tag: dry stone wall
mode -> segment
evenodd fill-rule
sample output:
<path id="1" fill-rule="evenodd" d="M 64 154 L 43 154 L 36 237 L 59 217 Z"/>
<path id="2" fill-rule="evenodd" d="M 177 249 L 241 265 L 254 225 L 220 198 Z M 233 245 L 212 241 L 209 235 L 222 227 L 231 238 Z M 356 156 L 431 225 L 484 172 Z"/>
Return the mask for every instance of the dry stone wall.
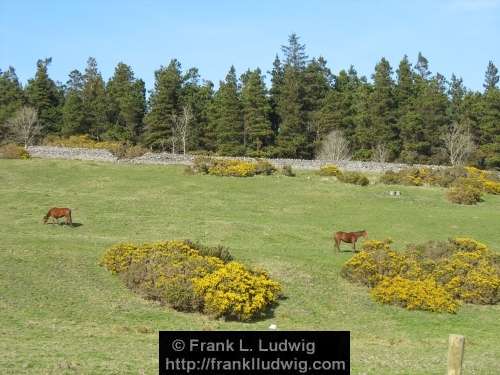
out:
<path id="1" fill-rule="evenodd" d="M 185 165 L 191 165 L 194 157 L 195 156 L 166 153 L 147 153 L 142 156 L 131 159 L 119 159 L 107 150 L 99 149 L 71 148 L 63 147 L 41 146 L 31 146 L 28 150 L 32 157 L 53 159 L 82 160 L 87 160 L 136 164 Z M 331 164 L 335 164 L 342 169 L 350 171 L 371 172 L 397 171 L 411 166 L 398 163 L 386 163 L 359 161 L 350 161 L 336 162 L 325 160 L 280 159 L 265 159 L 278 168 L 289 164 L 293 169 L 314 170 L 318 170 L 322 165 Z M 254 158 L 240 157 L 218 157 L 221 159 L 226 159 L 248 161 L 256 160 Z M 440 166 L 429 166 L 433 168 L 443 168 Z"/>

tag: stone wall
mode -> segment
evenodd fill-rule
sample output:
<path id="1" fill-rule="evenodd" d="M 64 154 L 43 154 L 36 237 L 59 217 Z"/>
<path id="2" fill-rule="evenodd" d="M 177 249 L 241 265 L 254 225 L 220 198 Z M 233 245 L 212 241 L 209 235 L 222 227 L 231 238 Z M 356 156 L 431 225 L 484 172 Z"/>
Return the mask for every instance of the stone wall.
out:
<path id="1" fill-rule="evenodd" d="M 33 157 L 53 159 L 86 160 L 138 164 L 151 164 L 170 165 L 174 164 L 187 165 L 192 164 L 194 156 L 190 155 L 185 155 L 165 153 L 146 153 L 145 155 L 131 159 L 119 159 L 107 150 L 99 149 L 71 148 L 46 146 L 31 146 L 28 150 Z M 279 159 L 266 159 L 276 167 L 279 168 L 285 165 L 290 165 L 293 169 L 316 170 L 326 164 L 335 164 L 342 169 L 350 171 L 371 172 L 382 172 L 390 170 L 395 171 L 410 167 L 408 164 L 355 161 L 334 162 L 326 160 Z M 252 158 L 238 157 L 218 157 L 222 159 L 242 160 L 256 160 Z M 439 166 L 429 166 L 433 168 L 443 168 Z"/>

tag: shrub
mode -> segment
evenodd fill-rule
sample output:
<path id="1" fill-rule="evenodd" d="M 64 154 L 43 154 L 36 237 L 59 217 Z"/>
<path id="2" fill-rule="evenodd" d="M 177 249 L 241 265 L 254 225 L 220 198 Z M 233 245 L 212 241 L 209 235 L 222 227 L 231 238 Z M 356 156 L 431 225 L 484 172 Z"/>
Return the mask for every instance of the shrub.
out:
<path id="1" fill-rule="evenodd" d="M 363 186 L 369 185 L 369 181 L 367 177 L 362 174 L 358 172 L 343 172 L 337 176 L 338 180 L 343 182 L 345 183 L 349 183 L 358 185 Z"/>
<path id="2" fill-rule="evenodd" d="M 478 304 L 497 304 L 500 300 L 500 258 L 485 245 L 469 238 L 457 238 L 442 242 L 432 241 L 417 245 L 409 245 L 404 252 L 397 252 L 391 249 L 389 241 L 364 241 L 363 250 L 344 264 L 340 275 L 351 281 L 376 288 L 373 292 L 374 298 L 380 302 L 395 304 L 408 308 L 418 308 L 434 311 L 448 311 L 449 299 Z M 426 290 L 429 298 L 424 301 L 425 293 Z M 444 296 L 443 291 L 448 295 Z"/>
<path id="3" fill-rule="evenodd" d="M 193 164 L 192 168 L 195 173 L 208 174 L 209 167 L 213 165 L 213 160 L 211 157 L 203 155 L 198 155 L 200 156 L 195 156 L 193 160 Z"/>
<path id="4" fill-rule="evenodd" d="M 468 179 L 461 180 L 449 189 L 446 194 L 447 197 L 450 202 L 459 204 L 472 205 L 476 204 L 481 201 L 481 191 L 472 181 L 468 181 Z"/>
<path id="5" fill-rule="evenodd" d="M 385 277 L 372 289 L 371 294 L 374 299 L 380 303 L 389 304 L 400 306 L 410 310 L 424 310 L 438 312 L 445 312 L 454 313 L 458 310 L 459 305 L 445 289 L 437 284 L 435 280 L 431 278 L 420 280 L 410 280 L 397 276 L 392 278 Z"/>
<path id="6" fill-rule="evenodd" d="M 256 175 L 257 171 L 256 163 L 247 162 L 243 162 L 236 160 L 214 160 L 213 165 L 208 168 L 208 173 L 212 175 L 220 176 L 233 177 L 250 177 Z"/>
<path id="7" fill-rule="evenodd" d="M 199 242 L 194 242 L 190 240 L 184 240 L 184 243 L 188 245 L 189 247 L 198 251 L 201 255 L 206 256 L 216 257 L 220 259 L 226 264 L 234 259 L 230 252 L 229 248 L 225 247 L 221 245 L 211 246 L 204 245 Z"/>
<path id="8" fill-rule="evenodd" d="M 293 171 L 291 166 L 289 165 L 283 165 L 281 169 L 282 176 L 283 175 L 289 177 L 295 177 L 296 175 Z"/>
<path id="9" fill-rule="evenodd" d="M 380 178 L 379 180 L 381 183 L 389 185 L 402 184 L 401 176 L 400 174 L 393 171 L 386 171 Z"/>
<path id="10" fill-rule="evenodd" d="M 327 165 L 321 166 L 319 171 L 319 175 L 324 176 L 337 176 L 342 173 L 341 171 L 336 165 L 330 164 L 331 165 Z"/>
<path id="11" fill-rule="evenodd" d="M 275 173 L 276 172 L 276 168 L 269 162 L 264 160 L 258 160 L 255 167 L 256 171 L 255 174 L 271 175 Z"/>
<path id="12" fill-rule="evenodd" d="M 341 275 L 345 278 L 352 282 L 372 287 L 376 285 L 385 277 L 394 277 L 398 275 L 404 275 L 411 278 L 418 278 L 422 272 L 418 263 L 403 254 L 391 249 L 388 241 L 369 240 L 363 243 L 362 250 L 345 263 L 341 270 Z"/>
<path id="13" fill-rule="evenodd" d="M 24 147 L 16 145 L 17 144 L 7 144 L 0 147 L 0 158 L 9 159 L 30 159 L 31 157 L 29 153 Z"/>
<path id="14" fill-rule="evenodd" d="M 264 312 L 267 307 L 276 300 L 281 288 L 279 284 L 268 277 L 266 273 L 249 270 L 239 263 L 231 262 L 232 256 L 227 248 L 220 246 L 210 247 L 186 240 L 184 241 L 167 241 L 137 245 L 124 243 L 113 246 L 106 251 L 100 263 L 110 271 L 119 274 L 125 285 L 145 298 L 155 300 L 181 311 L 205 311 L 211 315 L 246 320 L 253 318 Z"/>
<path id="15" fill-rule="evenodd" d="M 98 141 L 91 138 L 87 135 L 74 135 L 66 138 L 52 135 L 45 138 L 44 143 L 46 145 L 52 146 L 67 147 L 79 148 L 102 149 L 106 149 L 111 150 L 111 149 L 119 146 L 119 143 L 114 142 L 102 141 Z"/>
<path id="16" fill-rule="evenodd" d="M 465 302 L 477 304 L 495 304 L 500 302 L 500 269 L 498 261 L 494 253 L 485 245 L 469 238 L 458 238 L 450 241 L 450 245 L 454 251 L 452 255 L 438 261 L 431 275 L 439 283 L 455 298 L 459 299 Z"/>
<path id="17" fill-rule="evenodd" d="M 120 159 L 129 159 L 139 157 L 143 155 L 149 151 L 149 150 L 139 145 L 121 144 L 117 144 L 110 145 L 109 150 L 112 154 Z"/>
<path id="18" fill-rule="evenodd" d="M 247 321 L 257 317 L 263 313 L 268 306 L 277 301 L 281 291 L 280 285 L 276 282 L 270 279 L 266 273 L 251 270 L 236 262 L 232 262 L 201 278 L 194 280 L 194 287 L 197 294 L 203 296 L 204 302 L 204 311 L 208 314 L 217 317 L 222 316 L 239 320 Z"/>

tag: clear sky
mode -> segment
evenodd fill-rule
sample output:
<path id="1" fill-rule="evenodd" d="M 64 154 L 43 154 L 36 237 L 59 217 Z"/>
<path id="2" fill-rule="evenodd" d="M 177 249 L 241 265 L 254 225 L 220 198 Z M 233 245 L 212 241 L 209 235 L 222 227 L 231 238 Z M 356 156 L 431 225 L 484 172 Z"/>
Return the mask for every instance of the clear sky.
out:
<path id="1" fill-rule="evenodd" d="M 349 1 L 293 0 L 234 0 L 230 1 L 204 0 L 153 1 L 105 0 L 58 1 L 0 0 L 0 67 L 3 71 L 10 65 L 14 66 L 23 84 L 34 75 L 36 59 L 47 57 L 54 58 L 48 72 L 54 80 L 66 82 L 68 73 L 74 69 L 83 70 L 88 56 L 95 56 L 105 80 L 111 76 L 116 64 L 122 61 L 132 66 L 137 77 L 144 79 L 149 90 L 153 87 L 154 71 L 176 57 L 185 69 L 194 66 L 198 67 L 203 78 L 217 82 L 224 77 L 231 64 L 235 65 L 238 75 L 248 68 L 260 67 L 264 73 L 271 69 L 274 57 L 291 32 L 296 32 L 306 46 L 309 57 L 323 55 L 334 73 L 353 64 L 360 74 L 370 77 L 377 61 L 386 56 L 395 70 L 400 59 L 406 53 L 414 64 L 419 50 L 428 58 L 431 72 L 440 72 L 448 78 L 454 73 L 463 77 L 466 87 L 481 90 L 487 64 L 490 59 L 500 68 L 500 0 L 384 1 L 353 0 Z"/>

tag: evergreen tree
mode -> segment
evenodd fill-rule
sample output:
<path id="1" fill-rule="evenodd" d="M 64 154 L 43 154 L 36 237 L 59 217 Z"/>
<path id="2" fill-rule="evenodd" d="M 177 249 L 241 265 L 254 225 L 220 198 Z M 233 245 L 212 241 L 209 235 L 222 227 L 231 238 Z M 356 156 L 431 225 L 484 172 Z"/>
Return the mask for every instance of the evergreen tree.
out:
<path id="1" fill-rule="evenodd" d="M 294 33 L 289 36 L 288 41 L 288 45 L 282 45 L 281 48 L 285 58 L 284 66 L 289 66 L 299 71 L 305 69 L 307 62 L 308 57 L 305 52 L 305 45 L 300 43 L 300 38 Z"/>
<path id="2" fill-rule="evenodd" d="M 388 61 L 383 57 L 375 67 L 373 89 L 369 98 L 368 106 L 369 112 L 369 122 L 370 128 L 366 129 L 365 136 L 361 141 L 361 147 L 367 151 L 372 149 L 381 144 L 386 147 L 393 157 L 397 156 L 400 151 L 399 136 L 399 131 L 396 125 L 397 118 L 396 116 L 397 104 L 395 94 L 395 86 L 392 77 L 392 69 Z"/>
<path id="3" fill-rule="evenodd" d="M 438 74 L 430 79 L 424 79 L 419 73 L 416 85 L 417 94 L 411 102 L 407 112 L 401 120 L 401 137 L 404 143 L 401 157 L 404 162 L 433 163 L 443 163 L 447 161 L 441 142 L 441 135 L 450 122 L 447 109 L 449 105 L 448 98 L 445 91 L 444 82 L 441 75 Z"/>
<path id="4" fill-rule="evenodd" d="M 35 78 L 29 80 L 26 89 L 27 96 L 29 104 L 33 106 L 37 111 L 39 123 L 42 125 L 42 135 L 59 132 L 61 125 L 61 107 L 63 103 L 62 93 L 54 81 L 48 76 L 48 67 L 53 59 L 47 57 L 46 59 L 37 61 L 37 68 Z"/>
<path id="5" fill-rule="evenodd" d="M 271 87 L 269 91 L 270 98 L 271 112 L 271 118 L 272 128 L 276 136 L 280 124 L 280 120 L 277 107 L 278 107 L 278 103 L 281 92 L 281 88 L 283 84 L 284 76 L 284 69 L 277 54 L 273 63 L 273 68 L 271 72 L 269 72 L 271 76 Z"/>
<path id="6" fill-rule="evenodd" d="M 450 100 L 449 111 L 449 115 L 450 119 L 454 122 L 462 122 L 463 116 L 463 112 L 462 107 L 464 99 L 466 92 L 463 82 L 462 78 L 459 78 L 452 74 L 450 83 L 448 93 Z"/>
<path id="7" fill-rule="evenodd" d="M 161 67 L 155 73 L 155 84 L 154 89 L 149 99 L 149 111 L 146 117 L 145 121 L 147 125 L 147 135 L 146 140 L 147 144 L 154 148 L 164 151 L 168 148 L 172 147 L 171 151 L 175 151 L 171 145 L 175 145 L 175 133 L 173 129 L 174 124 L 171 116 L 180 113 L 180 105 L 182 85 L 181 64 L 173 58 L 167 67 Z"/>
<path id="8" fill-rule="evenodd" d="M 494 89 L 499 81 L 498 69 L 496 67 L 493 63 L 492 61 L 489 61 L 485 75 L 485 81 L 483 85 L 485 89 L 485 91 L 489 91 L 490 89 Z"/>
<path id="9" fill-rule="evenodd" d="M 86 116 L 83 100 L 84 76 L 77 70 L 73 70 L 69 75 L 69 79 L 66 85 L 66 93 L 65 102 L 62 111 L 63 122 L 62 125 L 61 133 L 66 136 L 77 134 L 84 134 L 88 132 L 87 124 L 85 120 Z"/>
<path id="10" fill-rule="evenodd" d="M 109 108 L 108 113 L 112 128 L 108 132 L 111 138 L 124 141 L 136 141 L 141 133 L 143 125 L 143 120 L 146 108 L 145 89 L 144 81 L 135 78 L 131 67 L 123 63 L 119 63 L 115 69 L 114 75 L 109 81 L 106 89 L 109 100 Z"/>
<path id="11" fill-rule="evenodd" d="M 265 84 L 260 69 L 252 71 L 248 71 L 241 77 L 242 85 L 241 97 L 244 129 L 244 142 L 247 154 L 259 156 L 262 155 L 262 150 L 271 144 L 273 133 L 270 120 L 270 114 L 271 108 L 267 96 Z"/>
<path id="12" fill-rule="evenodd" d="M 244 154 L 243 123 L 242 109 L 238 89 L 238 85 L 235 68 L 232 65 L 224 81 L 221 81 L 219 89 L 215 95 L 214 102 L 212 108 L 211 120 L 215 125 L 217 141 L 217 152 L 222 155 L 235 156 Z"/>
<path id="13" fill-rule="evenodd" d="M 417 71 L 421 79 L 426 80 L 431 74 L 431 73 L 428 68 L 428 60 L 423 56 L 421 52 L 418 53 L 417 62 L 415 68 Z"/>
<path id="14" fill-rule="evenodd" d="M 278 154 L 284 157 L 311 158 L 313 149 L 311 144 L 308 140 L 307 123 L 306 114 L 304 110 L 304 91 L 300 76 L 301 72 L 291 65 L 285 67 L 283 83 L 278 102 L 277 111 L 281 121 L 277 137 L 277 150 Z"/>
<path id="15" fill-rule="evenodd" d="M 316 145 L 329 133 L 333 130 L 340 130 L 350 143 L 352 143 L 355 130 L 355 124 L 354 120 L 355 114 L 355 94 L 360 82 L 355 69 L 351 66 L 348 72 L 342 69 L 335 78 L 335 83 L 333 88 L 329 91 L 319 112 L 316 121 Z"/>
<path id="16" fill-rule="evenodd" d="M 82 96 L 85 113 L 85 127 L 93 138 L 100 140 L 105 132 L 110 128 L 107 117 L 108 103 L 105 90 L 105 85 L 102 77 L 97 67 L 97 63 L 94 57 L 88 57 L 87 64 L 83 77 L 83 87 Z"/>
<path id="17" fill-rule="evenodd" d="M 15 72 L 14 68 L 10 66 L 7 71 L 3 72 L 0 69 L 0 142 L 4 139 L 7 134 L 4 124 L 10 119 L 19 108 L 21 108 L 25 100 L 23 90 Z"/>

